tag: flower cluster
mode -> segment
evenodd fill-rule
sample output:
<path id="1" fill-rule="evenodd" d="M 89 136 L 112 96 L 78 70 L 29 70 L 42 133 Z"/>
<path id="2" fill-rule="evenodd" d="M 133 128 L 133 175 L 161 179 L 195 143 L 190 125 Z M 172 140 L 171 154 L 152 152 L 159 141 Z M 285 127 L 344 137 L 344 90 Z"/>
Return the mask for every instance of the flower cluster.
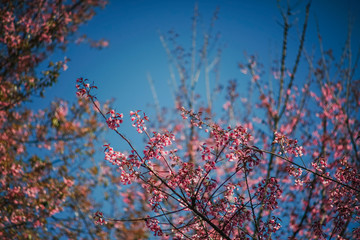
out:
<path id="1" fill-rule="evenodd" d="M 124 160 L 125 162 L 127 158 L 126 155 L 120 152 L 114 151 L 114 150 L 111 146 L 110 148 L 110 144 L 106 144 L 104 145 L 105 149 L 105 159 L 114 165 L 117 165 L 120 166 Z"/>
<path id="2" fill-rule="evenodd" d="M 150 198 L 149 202 L 152 207 L 152 209 L 154 212 L 158 212 L 157 208 L 162 201 L 167 199 L 169 197 L 166 194 L 161 191 L 154 189 L 151 192 L 152 197 Z"/>
<path id="3" fill-rule="evenodd" d="M 281 225 L 279 221 L 281 221 L 280 218 L 273 216 L 271 216 L 273 217 L 266 222 L 264 222 L 261 220 L 260 219 L 258 229 L 259 233 L 259 238 L 257 239 L 272 239 L 271 237 L 272 233 L 274 233 L 280 229 L 281 227 Z M 246 238 L 241 238 L 244 239 Z"/>
<path id="4" fill-rule="evenodd" d="M 237 197 L 234 197 L 234 192 L 237 188 L 237 186 L 235 184 L 229 183 L 225 185 L 226 191 L 224 192 L 224 196 L 228 201 L 235 202 L 237 201 Z M 240 185 L 239 183 L 238 185 Z"/>
<path id="5" fill-rule="evenodd" d="M 115 130 L 119 127 L 120 127 L 120 125 L 123 121 L 123 114 L 116 113 L 114 112 L 116 111 L 112 110 L 108 112 L 107 115 L 110 115 L 106 122 L 107 123 L 109 128 Z"/>
<path id="6" fill-rule="evenodd" d="M 104 144 L 105 150 L 105 160 L 106 160 L 113 164 L 118 166 L 121 173 L 120 180 L 124 185 L 129 184 L 138 177 L 138 174 L 136 170 L 140 167 L 141 163 L 138 159 L 137 155 L 132 152 L 133 153 L 127 156 L 126 154 L 116 151 L 111 147 L 110 148 L 110 144 L 106 144 L 105 146 Z"/>
<path id="7" fill-rule="evenodd" d="M 79 78 L 75 81 L 77 82 L 76 87 L 78 91 L 77 90 L 76 94 L 78 97 L 82 97 L 84 96 L 92 99 L 95 98 L 94 96 L 90 94 L 91 90 L 95 88 L 96 89 L 98 88 L 94 85 L 90 85 L 88 82 L 88 79 Z"/>
<path id="8" fill-rule="evenodd" d="M 303 148 L 302 146 L 298 146 L 298 144 L 297 140 L 290 139 L 286 136 L 278 132 L 275 132 L 274 134 L 275 138 L 273 142 L 274 143 L 279 143 L 282 149 L 282 150 L 285 154 L 288 153 L 295 155 L 295 157 L 302 156 L 303 156 Z M 281 152 L 280 153 L 281 155 Z"/>
<path id="9" fill-rule="evenodd" d="M 314 221 L 311 226 L 313 233 L 314 231 L 315 236 L 316 236 L 320 239 L 326 239 L 327 235 L 323 232 L 322 227 L 322 226 L 326 225 L 324 223 L 322 224 L 321 225 L 320 221 Z"/>
<path id="10" fill-rule="evenodd" d="M 106 224 L 106 222 L 103 216 L 103 213 L 99 211 L 97 211 L 93 216 L 93 218 L 95 222 L 96 225 L 101 225 Z"/>
<path id="11" fill-rule="evenodd" d="M 297 168 L 293 166 L 295 165 L 290 165 L 292 166 L 287 166 L 286 169 L 289 174 L 289 175 L 293 176 L 297 178 L 301 176 L 302 174 L 302 170 L 301 168 Z"/>
<path id="12" fill-rule="evenodd" d="M 138 133 L 141 133 L 147 129 L 145 125 L 145 120 L 148 121 L 149 121 L 149 118 L 143 112 L 143 117 L 139 114 L 140 110 L 136 110 L 138 111 L 130 111 L 130 113 L 131 121 L 133 122 L 132 126 L 136 128 Z"/>
<path id="13" fill-rule="evenodd" d="M 225 133 L 225 134 L 232 142 L 232 146 L 246 145 L 247 143 L 253 139 L 253 138 L 246 128 L 245 128 L 241 126 L 238 126 L 231 131 Z M 230 147 L 230 149 L 233 149 L 233 147 Z M 229 130 L 231 129 L 229 128 L 228 128 Z"/>
<path id="14" fill-rule="evenodd" d="M 268 232 L 274 232 L 278 231 L 281 227 L 281 224 L 278 222 L 281 221 L 278 217 L 273 216 L 272 219 L 269 220 L 266 225 L 267 225 L 268 229 Z"/>
<path id="15" fill-rule="evenodd" d="M 144 159 L 148 160 L 151 159 L 155 158 L 161 160 L 164 156 L 168 155 L 168 150 L 167 152 L 164 148 L 171 145 L 173 140 L 175 140 L 175 136 L 171 133 L 167 132 L 163 134 L 154 132 L 152 137 L 149 140 L 143 152 L 144 152 Z"/>
<path id="16" fill-rule="evenodd" d="M 261 181 L 258 185 L 259 186 L 253 186 L 254 190 L 255 189 L 257 188 L 257 192 L 255 194 L 260 202 L 264 205 L 265 209 L 272 210 L 276 209 L 278 206 L 277 199 L 279 199 L 282 193 L 282 191 L 280 188 L 280 186 L 277 181 L 276 178 L 272 177 L 267 181 L 265 179 Z"/>
<path id="17" fill-rule="evenodd" d="M 290 176 L 294 176 L 295 178 L 295 185 L 302 186 L 304 182 L 303 181 L 301 178 L 302 174 L 302 170 L 301 168 L 297 168 L 293 165 L 285 167 L 287 172 L 288 172 Z"/>
<path id="18" fill-rule="evenodd" d="M 148 216 L 146 220 L 144 221 L 146 221 L 146 225 L 150 230 L 154 232 L 154 236 L 162 236 L 163 234 L 163 233 L 159 225 L 159 221 L 157 219 L 153 218 L 151 218 Z"/>
<path id="19" fill-rule="evenodd" d="M 199 166 L 196 168 L 193 163 L 182 162 L 178 164 L 180 169 L 179 169 L 176 174 L 174 174 L 169 178 L 168 182 L 169 186 L 174 187 L 172 188 L 178 187 L 182 189 L 188 196 L 192 196 L 193 194 L 194 184 L 197 184 L 202 178 L 204 176 L 203 171 Z M 207 187 L 207 191 L 211 191 L 215 186 L 208 182 Z M 199 190 L 200 193 L 203 190 Z"/>
<path id="20" fill-rule="evenodd" d="M 319 158 L 318 158 L 311 163 L 311 164 L 315 169 L 321 173 L 323 173 L 324 170 L 328 165 L 325 158 L 321 157 Z"/>
<path id="21" fill-rule="evenodd" d="M 181 111 L 181 115 L 183 119 L 187 119 L 189 115 L 191 117 L 190 122 L 192 126 L 197 127 L 201 129 L 204 123 L 201 119 L 202 112 L 195 113 L 193 110 L 187 110 L 183 107 L 180 107 L 179 110 Z"/>
<path id="22" fill-rule="evenodd" d="M 216 169 L 215 163 L 216 165 L 216 160 L 214 159 L 214 155 L 211 151 L 213 148 L 213 146 L 207 146 L 207 144 L 205 143 L 201 146 L 202 148 L 201 157 L 204 162 L 205 160 L 204 168 L 206 172 L 210 172 L 211 170 Z"/>

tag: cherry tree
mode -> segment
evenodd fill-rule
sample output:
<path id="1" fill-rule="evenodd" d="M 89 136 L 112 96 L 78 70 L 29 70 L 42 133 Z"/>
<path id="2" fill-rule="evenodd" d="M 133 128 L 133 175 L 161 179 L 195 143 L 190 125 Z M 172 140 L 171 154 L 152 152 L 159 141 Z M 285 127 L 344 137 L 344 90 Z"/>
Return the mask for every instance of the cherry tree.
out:
<path id="1" fill-rule="evenodd" d="M 145 224 L 154 235 L 164 239 L 350 239 L 360 239 L 359 214 L 360 181 L 359 166 L 359 82 L 356 73 L 359 54 L 353 60 L 350 32 L 339 61 L 336 61 L 331 50 L 324 51 L 321 35 L 318 28 L 320 55 L 310 55 L 304 45 L 306 35 L 310 5 L 307 3 L 295 58 L 288 61 L 288 39 L 294 10 L 290 5 L 280 8 L 283 25 L 283 40 L 280 59 L 273 65 L 270 81 L 266 80 L 263 68 L 255 56 L 248 57 L 245 63 L 239 63 L 239 70 L 249 78 L 248 96 L 239 98 L 238 81 L 230 81 L 227 87 L 222 114 L 213 105 L 214 95 L 220 87 L 216 85 L 211 91 L 210 71 L 216 70 L 220 51 L 210 56 L 209 40 L 217 41 L 211 30 L 204 33 L 200 53 L 197 57 L 196 42 L 197 7 L 194 14 L 192 46 L 188 55 L 183 47 L 176 42 L 177 34 L 170 32 L 170 37 L 160 36 L 170 61 L 177 74 L 172 71 L 175 106 L 174 113 L 162 114 L 158 112 L 157 119 L 152 119 L 140 110 L 130 112 L 129 117 L 135 130 L 146 138 L 145 147 L 138 150 L 120 129 L 126 115 L 112 110 L 104 112 L 94 94 L 96 86 L 87 79 L 79 78 L 76 85 L 78 96 L 90 100 L 110 129 L 128 144 L 128 150 L 121 151 L 113 144 L 104 144 L 105 161 L 118 170 L 119 181 L 115 183 L 124 186 L 123 202 L 128 205 L 125 214 L 140 206 L 144 212 L 135 218 L 123 216 L 107 216 L 100 210 L 93 214 L 94 222 L 99 225 L 125 226 L 127 222 L 137 222 Z M 196 95 L 195 88 L 200 79 L 202 72 L 206 86 L 206 101 Z M 301 58 L 308 63 L 308 77 L 304 79 L 297 78 Z M 142 204 L 136 205 L 135 201 L 148 204 L 150 210 L 147 214 Z M 174 51 L 170 51 L 169 43 L 174 45 Z"/>
<path id="2" fill-rule="evenodd" d="M 0 186 L 1 190 L 0 209 L 0 239 L 56 239 L 62 237 L 76 238 L 83 237 L 94 239 L 103 238 L 107 240 L 112 232 L 91 225 L 93 208 L 102 206 L 92 196 L 95 188 L 108 182 L 112 175 L 106 175 L 106 169 L 99 165 L 94 165 L 93 157 L 97 140 L 105 125 L 101 124 L 88 101 L 80 98 L 75 104 L 63 99 L 55 99 L 48 107 L 35 111 L 26 107 L 26 103 L 38 96 L 44 96 L 45 90 L 55 84 L 61 72 L 67 69 L 68 58 L 55 62 L 49 60 L 50 54 L 57 50 L 65 50 L 68 43 L 86 41 L 96 48 L 106 47 L 108 43 L 104 40 L 96 41 L 77 35 L 79 26 L 93 17 L 97 8 L 105 7 L 106 1 L 101 0 L 83 1 L 33 0 L 19 1 L 1 0 L 0 5 L 0 121 Z M 89 162 L 93 165 L 89 170 Z"/>

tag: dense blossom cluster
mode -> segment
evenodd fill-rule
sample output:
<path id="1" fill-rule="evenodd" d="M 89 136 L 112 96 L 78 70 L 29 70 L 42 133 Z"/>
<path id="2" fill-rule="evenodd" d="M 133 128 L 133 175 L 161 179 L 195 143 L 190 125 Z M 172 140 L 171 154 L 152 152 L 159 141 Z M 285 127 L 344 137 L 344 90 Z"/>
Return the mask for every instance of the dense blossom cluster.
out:
<path id="1" fill-rule="evenodd" d="M 141 133 L 147 129 L 145 125 L 145 121 L 149 121 L 149 118 L 143 112 L 143 117 L 139 114 L 140 110 L 136 110 L 138 111 L 130 111 L 130 113 L 131 121 L 133 122 L 132 126 L 136 128 L 138 133 Z"/>
<path id="2" fill-rule="evenodd" d="M 301 168 L 297 168 L 292 165 L 290 166 L 289 166 L 286 168 L 289 174 L 289 175 L 293 176 L 297 178 L 301 176 L 302 174 L 302 170 Z"/>
<path id="3" fill-rule="evenodd" d="M 286 169 L 290 176 L 294 176 L 295 178 L 295 185 L 297 185 L 302 186 L 304 182 L 303 181 L 301 178 L 303 172 L 301 168 L 297 168 L 293 165 L 289 166 L 287 166 Z"/>
<path id="4" fill-rule="evenodd" d="M 99 211 L 95 212 L 93 217 L 95 224 L 102 225 L 106 223 L 104 217 L 103 218 L 103 213 Z"/>
<path id="5" fill-rule="evenodd" d="M 121 113 L 122 114 L 117 113 L 113 110 L 110 111 L 106 114 L 109 115 L 110 115 L 106 121 L 107 124 L 110 129 L 116 130 L 116 129 L 121 126 L 119 125 L 123 122 L 122 117 L 123 119 L 123 114 Z"/>
<path id="6" fill-rule="evenodd" d="M 223 156 L 233 165 L 233 174 L 237 174 L 239 171 L 248 174 L 254 166 L 258 165 L 260 161 L 257 153 L 261 153 L 260 149 L 248 147 L 248 143 L 253 138 L 244 127 L 240 126 L 223 130 L 219 125 L 206 123 L 196 114 L 190 114 L 191 125 L 196 125 L 200 130 L 203 125 L 212 130 L 207 131 L 212 137 L 210 141 L 198 146 L 198 153 L 203 161 L 202 165 L 196 166 L 190 162 L 183 162 L 179 156 L 177 149 L 168 150 L 176 140 L 175 135 L 168 132 L 162 133 L 154 132 L 152 137 L 150 137 L 143 153 L 142 161 L 130 159 L 126 154 L 114 151 L 110 145 L 105 145 L 105 159 L 121 169 L 121 179 L 127 180 L 123 183 L 133 183 L 140 179 L 148 183 L 143 186 L 149 195 L 149 203 L 154 213 L 164 214 L 163 203 L 175 204 L 189 212 L 196 211 L 201 217 L 183 230 L 190 233 L 196 228 L 200 231 L 192 237 L 204 238 L 208 233 L 203 232 L 207 225 L 212 226 L 211 221 L 206 216 L 222 219 L 223 223 L 219 225 L 231 233 L 233 224 L 243 227 L 250 219 L 251 212 L 243 197 L 238 195 L 240 184 L 231 182 L 220 184 L 212 176 L 213 172 L 218 170 L 217 165 L 223 164 Z M 276 180 L 272 177 L 266 184 L 260 185 L 258 190 L 254 193 L 253 198 L 257 197 L 266 209 L 275 209 L 277 205 L 277 199 L 282 195 Z M 156 218 L 148 218 L 147 225 L 157 236 L 163 234 Z M 265 231 L 276 231 L 280 228 L 278 224 L 269 221 Z M 133 114 L 132 119 L 135 120 L 137 115 Z M 138 155 L 133 152 L 133 156 Z"/>
<path id="7" fill-rule="evenodd" d="M 283 153 L 285 154 L 289 153 L 294 155 L 297 157 L 299 156 L 303 156 L 303 148 L 302 146 L 298 146 L 298 141 L 296 140 L 290 139 L 286 136 L 278 132 L 275 132 L 274 135 L 275 137 L 273 143 L 277 143 L 281 145 L 281 148 L 283 152 L 280 152 L 280 154 Z"/>
<path id="8" fill-rule="evenodd" d="M 159 221 L 157 219 L 153 218 L 150 218 L 148 215 L 148 218 L 144 221 L 146 221 L 146 225 L 150 230 L 154 232 L 154 236 L 162 236 L 163 234 L 163 233 L 159 225 Z"/>
<path id="9" fill-rule="evenodd" d="M 266 222 L 260 221 L 259 228 L 260 230 L 259 239 L 271 239 L 271 234 L 277 232 L 281 227 L 281 221 L 278 217 L 272 216 L 273 217 Z M 242 239 L 244 238 L 239 238 Z"/>
<path id="10" fill-rule="evenodd" d="M 325 168 L 328 167 L 327 162 L 326 164 L 326 159 L 322 157 L 321 158 L 315 159 L 311 164 L 315 169 L 321 173 L 323 173 Z"/>
<path id="11" fill-rule="evenodd" d="M 109 144 L 105 144 L 107 145 L 104 145 L 105 149 L 105 159 L 114 165 L 118 166 L 119 169 L 121 173 L 120 180 L 121 183 L 126 184 L 124 185 L 129 184 L 138 177 L 137 169 L 140 167 L 141 163 L 138 159 L 136 155 L 132 154 L 128 155 L 120 152 L 114 151 L 114 150 Z"/>
<path id="12" fill-rule="evenodd" d="M 149 140 L 143 152 L 144 154 L 144 160 L 148 160 L 156 158 L 156 159 L 161 160 L 165 158 L 169 153 L 165 148 L 173 144 L 171 142 L 175 140 L 175 136 L 171 133 L 167 132 L 163 134 L 154 132 L 152 137 Z"/>
<path id="13" fill-rule="evenodd" d="M 280 188 L 280 186 L 277 181 L 276 178 L 273 177 L 268 180 L 269 181 L 263 180 L 256 186 L 252 186 L 257 191 L 255 194 L 260 202 L 264 205 L 265 209 L 273 210 L 278 207 L 278 203 L 277 201 L 280 197 L 282 193 L 282 191 Z"/>

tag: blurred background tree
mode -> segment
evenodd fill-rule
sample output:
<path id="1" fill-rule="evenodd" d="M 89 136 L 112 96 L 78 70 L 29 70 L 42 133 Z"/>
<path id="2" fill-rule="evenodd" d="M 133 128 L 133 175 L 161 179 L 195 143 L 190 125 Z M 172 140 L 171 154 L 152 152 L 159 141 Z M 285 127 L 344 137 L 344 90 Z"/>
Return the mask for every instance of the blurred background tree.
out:
<path id="1" fill-rule="evenodd" d="M 66 51 L 67 44 L 86 40 L 92 47 L 101 48 L 108 44 L 105 40 L 95 41 L 77 34 L 79 26 L 92 19 L 98 9 L 105 7 L 106 1 L 101 0 L 89 1 L 68 1 L 46 0 L 25 1 L 1 0 L 0 5 L 0 122 L 1 129 L 0 138 L 0 170 L 1 174 L 0 225 L 0 239 L 58 239 L 62 237 L 72 238 L 109 239 L 109 233 L 92 225 L 92 213 L 94 208 L 103 205 L 93 198 L 94 188 L 103 183 L 100 170 L 94 163 L 94 154 L 100 132 L 104 131 L 103 124 L 99 122 L 86 101 L 82 100 L 72 103 L 65 99 L 55 99 L 46 107 L 36 110 L 27 106 L 32 101 L 45 96 L 45 90 L 55 85 L 61 72 L 67 70 L 69 59 L 53 62 L 52 53 L 59 50 Z"/>

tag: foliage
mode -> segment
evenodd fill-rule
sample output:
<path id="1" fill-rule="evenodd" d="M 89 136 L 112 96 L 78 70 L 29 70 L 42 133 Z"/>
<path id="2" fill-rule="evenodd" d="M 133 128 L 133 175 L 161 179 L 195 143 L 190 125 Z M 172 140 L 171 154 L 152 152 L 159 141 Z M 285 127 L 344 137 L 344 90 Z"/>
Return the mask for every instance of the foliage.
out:
<path id="1" fill-rule="evenodd" d="M 57 62 L 47 61 L 51 53 L 57 49 L 65 50 L 68 43 L 76 40 L 75 34 L 81 24 L 89 20 L 94 16 L 96 8 L 105 6 L 106 1 L 100 0 L 85 1 L 25 0 L 19 1 L 1 0 L 0 5 L 0 129 L 0 189 L 0 239 L 57 239 L 61 237 L 76 238 L 109 238 L 111 230 L 105 231 L 91 225 L 93 208 L 102 206 L 91 197 L 97 186 L 105 184 L 107 180 L 103 176 L 104 169 L 99 165 L 94 164 L 93 157 L 98 136 L 104 129 L 104 125 L 100 123 L 86 99 L 80 99 L 74 104 L 62 99 L 55 99 L 48 107 L 35 111 L 27 108 L 25 104 L 38 96 L 44 96 L 45 89 L 55 84 L 62 69 L 66 71 L 68 58 Z M 108 42 L 88 40 L 93 47 L 105 47 Z M 84 35 L 80 40 L 84 41 Z"/>

